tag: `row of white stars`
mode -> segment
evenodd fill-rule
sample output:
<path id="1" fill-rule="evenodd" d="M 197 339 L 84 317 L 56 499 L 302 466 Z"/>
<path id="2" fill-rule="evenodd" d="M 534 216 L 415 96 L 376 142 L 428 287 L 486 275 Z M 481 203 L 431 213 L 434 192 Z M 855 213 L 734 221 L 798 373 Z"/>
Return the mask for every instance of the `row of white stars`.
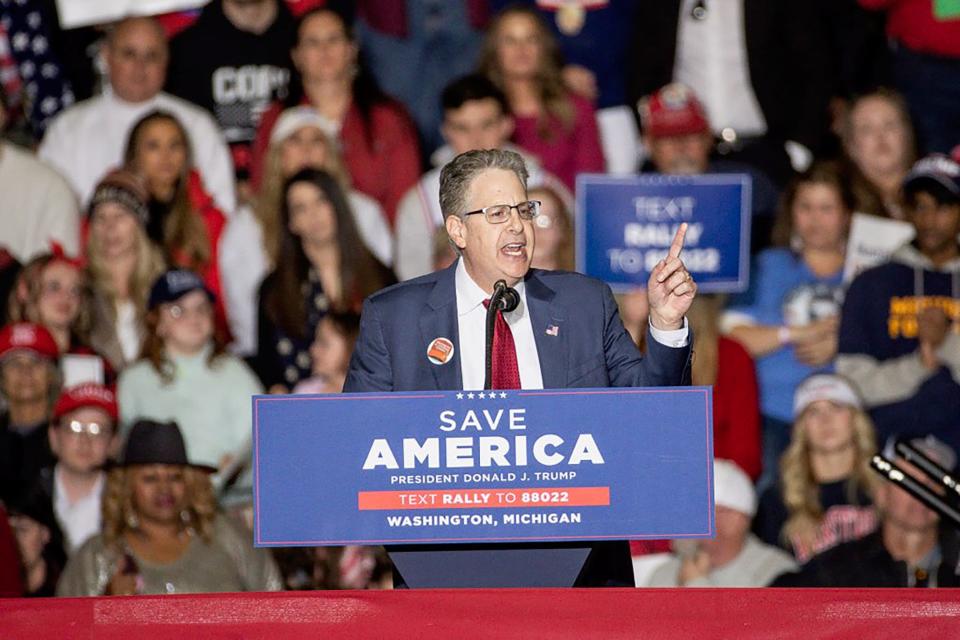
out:
<path id="1" fill-rule="evenodd" d="M 496 399 L 498 395 L 497 393 L 493 392 L 486 393 L 482 392 L 476 394 L 472 392 L 467 393 L 456 393 L 456 398 L 462 400 L 466 396 L 467 399 L 473 399 L 476 397 L 480 399 Z M 502 400 L 507 398 L 507 393 L 500 391 L 499 396 Z"/>

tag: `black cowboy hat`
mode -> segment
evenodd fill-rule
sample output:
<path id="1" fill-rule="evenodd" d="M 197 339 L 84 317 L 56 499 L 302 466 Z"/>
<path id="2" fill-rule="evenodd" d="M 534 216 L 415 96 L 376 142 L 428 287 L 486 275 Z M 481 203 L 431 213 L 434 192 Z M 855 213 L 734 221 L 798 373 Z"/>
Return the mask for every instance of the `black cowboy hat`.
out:
<path id="1" fill-rule="evenodd" d="M 127 437 L 123 452 L 117 466 L 126 467 L 137 465 L 166 464 L 188 466 L 210 472 L 216 472 L 217 468 L 207 465 L 189 463 L 185 443 L 179 426 L 174 422 L 158 422 L 150 420 L 138 420 L 133 425 Z"/>

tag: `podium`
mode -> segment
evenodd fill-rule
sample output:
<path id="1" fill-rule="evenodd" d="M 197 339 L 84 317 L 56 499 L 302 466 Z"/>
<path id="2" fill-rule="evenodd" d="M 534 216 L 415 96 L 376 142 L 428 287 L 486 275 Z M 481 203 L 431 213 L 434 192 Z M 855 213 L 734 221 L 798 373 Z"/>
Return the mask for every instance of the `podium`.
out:
<path id="1" fill-rule="evenodd" d="M 713 536 L 712 443 L 711 389 L 704 387 L 665 388 L 423 392 L 254 397 L 254 542 L 258 546 L 386 545 L 404 585 L 413 588 L 444 587 L 512 587 L 625 586 L 632 576 L 627 539 L 700 538 Z"/>

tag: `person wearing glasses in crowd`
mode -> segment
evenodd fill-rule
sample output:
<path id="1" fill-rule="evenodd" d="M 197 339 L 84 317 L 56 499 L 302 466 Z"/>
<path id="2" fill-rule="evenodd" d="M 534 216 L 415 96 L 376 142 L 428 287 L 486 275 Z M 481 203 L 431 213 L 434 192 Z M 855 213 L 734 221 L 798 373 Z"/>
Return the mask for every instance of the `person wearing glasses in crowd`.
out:
<path id="1" fill-rule="evenodd" d="M 117 449 L 118 441 L 116 427 L 118 408 L 115 395 L 111 389 L 96 383 L 84 383 L 64 390 L 57 400 L 48 432 L 50 447 L 57 460 L 56 464 L 42 470 L 36 483 L 24 496 L 23 504 L 53 515 L 49 523 L 51 540 L 59 541 L 68 556 L 92 535 L 99 533 L 101 526 L 101 502 L 105 481 L 104 467 L 111 453 Z"/>
<path id="2" fill-rule="evenodd" d="M 451 267 L 384 290 L 367 299 L 362 315 L 360 333 L 344 387 L 344 392 L 475 389 L 484 389 L 485 303 L 499 280 L 516 289 L 520 302 L 514 312 L 498 313 L 494 341 L 502 343 L 493 362 L 492 387 L 503 389 L 679 385 L 688 382 L 691 350 L 685 316 L 698 288 L 679 257 L 686 227 L 680 227 L 667 257 L 653 269 L 649 284 L 651 338 L 647 356 L 642 357 L 621 323 L 610 288 L 600 282 L 575 273 L 530 269 L 535 247 L 534 224 L 541 204 L 527 197 L 527 171 L 520 155 L 506 150 L 478 150 L 461 154 L 443 169 L 440 180 L 440 200 L 447 232 L 461 257 Z M 626 542 L 597 544 L 579 585 L 633 585 L 632 569 Z"/>

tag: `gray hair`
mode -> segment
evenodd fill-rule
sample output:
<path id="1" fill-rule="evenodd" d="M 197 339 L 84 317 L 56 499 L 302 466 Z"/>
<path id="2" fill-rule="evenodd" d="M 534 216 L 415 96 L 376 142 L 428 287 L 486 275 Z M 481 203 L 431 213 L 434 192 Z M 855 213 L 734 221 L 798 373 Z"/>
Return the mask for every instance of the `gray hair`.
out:
<path id="1" fill-rule="evenodd" d="M 517 152 L 495 149 L 486 150 L 472 150 L 459 155 L 442 168 L 440 176 L 440 190 L 439 201 L 441 210 L 445 218 L 451 215 L 459 215 L 464 213 L 466 194 L 474 178 L 480 173 L 488 169 L 500 169 L 514 172 L 526 191 L 528 176 L 528 172 L 523 159 Z"/>

